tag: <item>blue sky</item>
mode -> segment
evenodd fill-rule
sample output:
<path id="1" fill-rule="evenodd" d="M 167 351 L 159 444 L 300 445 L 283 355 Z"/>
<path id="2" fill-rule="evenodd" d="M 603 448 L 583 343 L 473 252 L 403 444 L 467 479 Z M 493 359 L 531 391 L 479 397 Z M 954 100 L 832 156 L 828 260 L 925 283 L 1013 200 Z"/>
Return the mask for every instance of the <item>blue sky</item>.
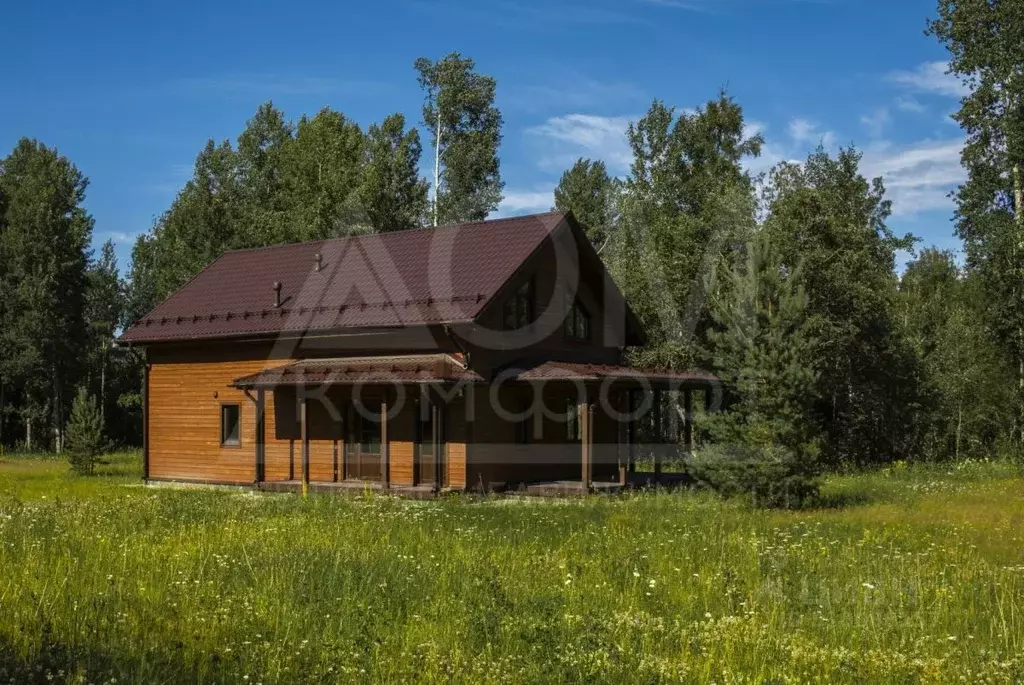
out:
<path id="1" fill-rule="evenodd" d="M 950 118 L 960 92 L 957 82 L 944 74 L 945 51 L 922 32 L 936 0 L 455 0 L 378 0 L 372 3 L 308 2 L 141 3 L 124 1 L 101 3 L 16 3 L 4 9 L 5 50 L 14 62 L 0 73 L 0 147 L 4 154 L 23 136 L 37 137 L 70 157 L 91 180 L 86 205 L 96 219 L 95 243 L 112 238 L 124 267 L 135 235 L 148 229 L 190 175 L 194 158 L 208 137 L 234 140 L 258 105 L 271 98 L 291 119 L 330 106 L 366 125 L 398 110 L 418 124 L 422 99 L 411 64 L 417 56 L 437 58 L 454 49 L 475 59 L 480 70 L 498 78 L 498 100 L 506 121 L 501 156 L 507 195 L 499 213 L 509 215 L 549 209 L 552 189 L 562 171 L 579 155 L 605 159 L 614 173 L 625 175 L 629 158 L 622 130 L 657 98 L 681 109 L 695 107 L 725 86 L 744 108 L 750 126 L 768 139 L 763 157 L 750 165 L 757 172 L 783 159 L 801 159 L 820 142 L 831 148 L 854 143 L 865 152 L 864 172 L 885 177 L 895 212 L 890 224 L 897 232 L 912 231 L 927 243 L 955 249 L 947 191 L 964 177 L 958 161 L 962 135 Z"/>

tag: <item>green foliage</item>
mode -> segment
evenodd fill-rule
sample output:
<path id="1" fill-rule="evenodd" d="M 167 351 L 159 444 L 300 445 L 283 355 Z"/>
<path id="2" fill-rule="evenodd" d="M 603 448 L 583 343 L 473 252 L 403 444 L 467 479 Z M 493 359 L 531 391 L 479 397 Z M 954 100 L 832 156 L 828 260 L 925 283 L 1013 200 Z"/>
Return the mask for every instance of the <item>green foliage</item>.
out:
<path id="1" fill-rule="evenodd" d="M 618 197 L 621 187 L 620 181 L 609 176 L 605 163 L 581 158 L 568 170 L 562 176 L 554 192 L 555 209 L 566 212 L 571 211 L 579 222 L 585 227 L 589 240 L 601 252 L 613 235 L 618 218 Z"/>
<path id="2" fill-rule="evenodd" d="M 984 323 L 994 332 L 1001 352 L 1013 368 L 1017 382 L 1014 434 L 1019 445 L 1024 444 L 1024 205 L 1024 80 L 1024 7 L 1018 2 L 1001 2 L 994 0 L 939 0 L 938 15 L 928 29 L 950 52 L 950 71 L 962 79 L 967 93 L 954 116 L 967 136 L 961 159 L 969 179 L 956 190 L 957 207 L 956 222 L 958 235 L 963 238 L 968 270 L 980 280 L 987 294 L 982 311 Z"/>
<path id="3" fill-rule="evenodd" d="M 504 185 L 501 179 L 498 152 L 501 140 L 502 116 L 495 104 L 496 79 L 476 72 L 475 61 L 454 52 L 435 62 L 422 56 L 414 64 L 420 85 L 425 92 L 422 121 L 431 134 L 434 150 L 434 200 L 431 212 L 433 225 L 483 220 L 499 206 Z"/>
<path id="4" fill-rule="evenodd" d="M 371 225 L 378 232 L 407 229 L 418 227 L 428 211 L 428 183 L 419 176 L 418 168 L 421 152 L 421 146 L 418 131 L 414 128 L 405 131 L 405 118 L 400 114 L 394 114 L 386 118 L 381 125 L 371 125 L 366 136 L 366 160 L 359 192 L 359 199 Z"/>
<path id="5" fill-rule="evenodd" d="M 799 267 L 784 269 L 766 234 L 762 233 L 747 248 L 746 261 L 733 266 L 726 274 L 724 287 L 718 290 L 711 307 L 715 327 L 708 333 L 716 374 L 722 379 L 726 401 L 722 412 L 707 417 L 706 426 L 715 444 L 699 450 L 689 467 L 696 480 L 725 496 L 747 495 L 756 506 L 800 507 L 816 494 L 820 432 L 813 414 L 814 392 L 818 377 L 813 367 L 816 341 L 809 336 L 807 321 L 807 300 Z"/>
<path id="6" fill-rule="evenodd" d="M 93 474 L 98 457 L 108 448 L 103 432 L 103 419 L 95 398 L 84 388 L 80 388 L 74 401 L 68 426 L 66 447 L 70 465 L 75 472 L 86 475 Z"/>
<path id="7" fill-rule="evenodd" d="M 627 133 L 635 159 L 624 185 L 620 205 L 621 217 L 609 261 L 612 272 L 646 328 L 651 340 L 648 349 L 635 351 L 634 357 L 640 364 L 657 364 L 682 369 L 707 359 L 698 352 L 708 323 L 704 288 L 705 278 L 733 245 L 745 243 L 754 227 L 754 202 L 751 179 L 741 166 L 746 158 L 758 156 L 763 141 L 760 135 L 747 136 L 741 107 L 723 93 L 695 112 L 679 114 L 655 100 L 646 116 L 631 126 Z"/>
<path id="8" fill-rule="evenodd" d="M 709 445 L 698 450 L 687 465 L 688 471 L 700 485 L 713 490 L 724 498 L 743 497 L 753 506 L 763 508 L 799 508 L 816 503 L 820 487 L 819 472 L 810 454 L 797 453 L 780 446 L 760 446 L 753 444 L 725 443 Z"/>
<path id="9" fill-rule="evenodd" d="M 893 318 L 897 285 L 894 271 L 895 251 L 911 249 L 913 237 L 895 237 L 885 222 L 891 210 L 880 178 L 870 182 L 859 173 L 860 153 L 845 148 L 834 159 L 821 149 L 811 155 L 804 165 L 784 164 L 773 170 L 766 193 L 769 213 L 763 225 L 785 270 L 800 269 L 807 298 L 807 335 L 816 342 L 813 366 L 818 378 L 814 391 L 816 420 L 825 432 L 824 455 L 834 463 L 847 462 L 866 463 L 911 458 L 920 447 L 921 431 L 913 419 L 923 401 L 919 364 Z"/>
<path id="10" fill-rule="evenodd" d="M 0 196 L 4 197 L 0 236 L 0 292 L 4 301 L 0 333 L 0 378 L 4 382 L 6 398 L 16 393 L 21 421 L 28 444 L 46 444 L 50 436 L 33 435 L 32 429 L 48 425 L 59 440 L 72 390 L 81 375 L 87 341 L 86 304 L 87 251 L 94 222 L 82 206 L 88 181 L 69 160 L 36 140 L 21 139 L 8 157 L 0 161 Z"/>
<path id="11" fill-rule="evenodd" d="M 813 415 L 814 393 L 819 377 L 813 366 L 818 342 L 809 335 L 807 300 L 799 265 L 789 269 L 783 267 L 766 234 L 760 234 L 747 248 L 746 262 L 726 272 L 727 285 L 712 303 L 711 311 L 716 327 L 709 332 L 716 374 L 722 379 L 727 399 L 725 410 L 714 418 L 713 432 L 720 441 L 732 444 L 747 444 L 766 449 L 778 445 L 811 462 L 817 453 L 818 429 Z"/>
<path id="12" fill-rule="evenodd" d="M 905 334 L 921 364 L 930 401 L 921 408 L 919 420 L 927 427 L 923 456 L 935 459 L 949 457 L 956 459 L 989 455 L 1011 440 L 1015 414 L 1015 376 L 990 329 L 977 324 L 984 316 L 984 291 L 980 288 L 981 278 L 961 273 L 951 253 L 928 248 L 908 265 L 901 279 L 898 315 Z"/>

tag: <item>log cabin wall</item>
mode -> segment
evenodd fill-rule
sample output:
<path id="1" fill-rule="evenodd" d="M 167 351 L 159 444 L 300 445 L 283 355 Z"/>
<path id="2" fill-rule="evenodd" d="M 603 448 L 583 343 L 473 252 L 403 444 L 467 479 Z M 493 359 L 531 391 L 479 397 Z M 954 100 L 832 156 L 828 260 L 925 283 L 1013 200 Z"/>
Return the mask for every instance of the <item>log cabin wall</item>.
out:
<path id="1" fill-rule="evenodd" d="M 255 480 L 256 405 L 244 392 L 229 387 L 236 378 L 278 365 L 279 361 L 252 360 L 178 363 L 153 362 L 149 374 L 149 413 L 147 418 L 149 434 L 149 478 L 158 479 L 234 484 L 252 484 Z M 221 446 L 221 407 L 225 404 L 238 405 L 240 413 L 240 440 L 237 446 Z M 288 449 L 288 441 L 277 440 L 268 428 L 267 435 L 268 479 L 270 475 L 270 454 L 278 455 Z M 272 416 L 274 411 L 272 395 L 267 392 L 267 416 Z"/>

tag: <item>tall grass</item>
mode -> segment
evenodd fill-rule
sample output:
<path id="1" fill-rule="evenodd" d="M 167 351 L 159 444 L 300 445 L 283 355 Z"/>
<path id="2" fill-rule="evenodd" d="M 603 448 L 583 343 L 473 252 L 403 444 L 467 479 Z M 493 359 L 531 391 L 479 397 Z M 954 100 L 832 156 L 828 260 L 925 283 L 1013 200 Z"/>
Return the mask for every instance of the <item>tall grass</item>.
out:
<path id="1" fill-rule="evenodd" d="M 1024 481 L 1018 472 L 998 465 L 974 464 L 958 471 L 913 468 L 832 479 L 825 488 L 834 501 L 859 504 L 798 513 L 754 511 L 698 493 L 650 493 L 614 498 L 543 500 L 457 498 L 424 503 L 383 497 L 296 496 L 139 487 L 126 454 L 93 479 L 72 477 L 54 463 L 0 463 L 0 682 L 332 682 L 363 681 L 490 682 L 1017 682 L 1024 678 L 1024 546 Z"/>

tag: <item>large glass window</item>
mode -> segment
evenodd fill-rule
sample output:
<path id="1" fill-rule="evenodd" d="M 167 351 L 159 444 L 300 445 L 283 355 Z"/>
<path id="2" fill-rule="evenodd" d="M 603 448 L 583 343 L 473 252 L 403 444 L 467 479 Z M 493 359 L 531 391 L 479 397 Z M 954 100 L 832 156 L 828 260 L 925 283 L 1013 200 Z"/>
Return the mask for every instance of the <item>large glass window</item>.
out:
<path id="1" fill-rule="evenodd" d="M 359 415 L 360 427 L 360 449 L 363 454 L 381 454 L 381 421 Z"/>
<path id="2" fill-rule="evenodd" d="M 433 456 L 435 452 L 433 408 L 429 403 L 423 403 L 417 409 L 417 420 L 419 449 L 422 456 Z"/>
<path id="3" fill-rule="evenodd" d="M 504 305 L 503 312 L 503 326 L 505 330 L 515 330 L 526 326 L 534 321 L 534 285 L 532 279 L 520 287 Z"/>
<path id="4" fill-rule="evenodd" d="M 221 445 L 226 446 L 238 446 L 240 443 L 240 406 L 236 404 L 223 404 L 221 407 Z"/>

